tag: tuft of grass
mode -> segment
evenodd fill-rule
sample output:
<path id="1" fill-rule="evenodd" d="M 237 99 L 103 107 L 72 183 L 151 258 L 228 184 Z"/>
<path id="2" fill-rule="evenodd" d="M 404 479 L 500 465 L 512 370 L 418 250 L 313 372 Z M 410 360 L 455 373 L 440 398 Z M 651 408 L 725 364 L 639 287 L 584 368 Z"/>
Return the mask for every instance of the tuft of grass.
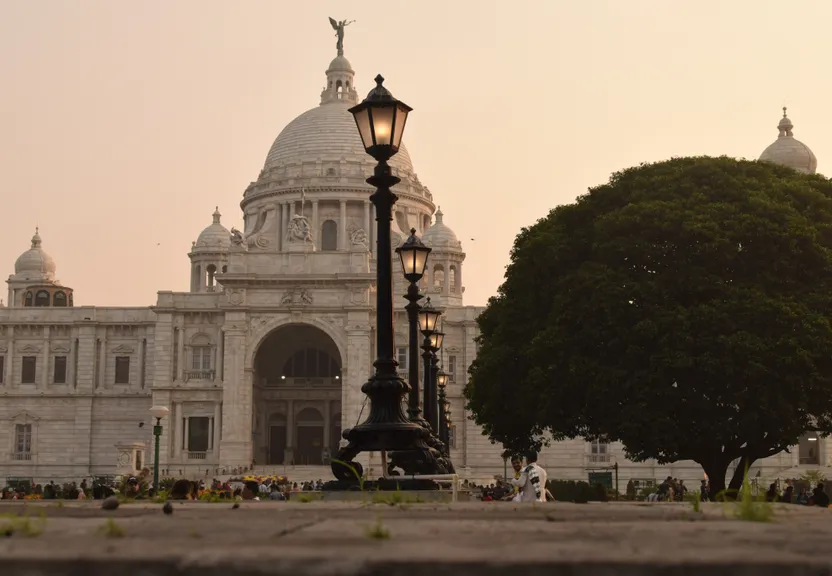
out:
<path id="1" fill-rule="evenodd" d="M 312 502 L 314 498 L 311 495 L 302 493 L 298 496 L 298 500 L 303 503 L 307 503 Z"/>
<path id="2" fill-rule="evenodd" d="M 124 529 L 115 522 L 113 518 L 107 518 L 104 524 L 101 528 L 101 532 L 105 537 L 112 538 L 120 538 L 124 537 L 126 533 Z"/>
<path id="3" fill-rule="evenodd" d="M 153 497 L 152 501 L 155 503 L 166 503 L 168 499 L 169 495 L 169 492 L 165 490 L 161 490 L 157 495 Z"/>
<path id="4" fill-rule="evenodd" d="M 337 459 L 333 459 L 332 462 L 345 466 L 355 477 L 359 483 L 360 491 L 364 492 L 365 488 L 364 487 L 365 479 L 360 475 L 355 467 L 348 463 Z"/>
<path id="5" fill-rule="evenodd" d="M 64 503 L 63 500 L 57 500 L 55 506 L 59 508 L 63 508 L 64 507 Z"/>
<path id="6" fill-rule="evenodd" d="M 375 524 L 367 528 L 367 537 L 372 539 L 381 540 L 385 540 L 391 537 L 389 530 L 384 527 L 379 516 L 377 516 Z"/>
<path id="7" fill-rule="evenodd" d="M 765 495 L 763 494 L 756 497 L 752 494 L 751 486 L 746 468 L 738 501 L 736 505 L 735 515 L 739 520 L 754 522 L 767 522 L 772 520 L 774 513 L 772 505 L 765 500 Z"/>
<path id="8" fill-rule="evenodd" d="M 30 538 L 40 536 L 45 529 L 46 519 L 45 511 L 42 510 L 37 520 L 33 520 L 30 516 L 20 516 L 13 514 L 7 514 L 0 517 L 0 536 L 10 537 L 15 534 Z"/>
<path id="9" fill-rule="evenodd" d="M 699 490 L 687 493 L 686 498 L 690 503 L 692 507 L 694 513 L 701 513 L 701 494 Z"/>

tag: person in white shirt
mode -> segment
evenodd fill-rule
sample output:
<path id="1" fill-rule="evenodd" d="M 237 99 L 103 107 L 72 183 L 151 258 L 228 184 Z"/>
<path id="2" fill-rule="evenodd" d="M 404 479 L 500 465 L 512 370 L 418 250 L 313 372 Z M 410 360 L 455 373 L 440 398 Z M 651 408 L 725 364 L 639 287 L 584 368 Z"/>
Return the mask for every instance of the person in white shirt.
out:
<path id="1" fill-rule="evenodd" d="M 512 484 L 520 488 L 519 502 L 546 502 L 546 490 L 547 474 L 545 470 L 536 464 L 538 456 L 536 452 L 531 451 L 526 454 L 526 466 L 522 471 L 519 478 L 510 480 Z"/>

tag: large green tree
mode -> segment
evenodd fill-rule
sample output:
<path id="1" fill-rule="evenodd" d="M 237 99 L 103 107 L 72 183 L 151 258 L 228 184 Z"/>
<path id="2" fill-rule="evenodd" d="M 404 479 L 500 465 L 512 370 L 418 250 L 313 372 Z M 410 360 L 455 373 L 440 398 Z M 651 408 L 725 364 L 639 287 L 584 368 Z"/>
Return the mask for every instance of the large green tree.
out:
<path id="1" fill-rule="evenodd" d="M 795 444 L 807 429 L 829 430 L 832 413 L 832 184 L 826 179 L 766 163 L 701 157 L 677 159 L 633 168 L 614 174 L 609 183 L 590 190 L 573 204 L 561 206 L 517 236 L 503 285 L 480 317 L 480 346 L 465 393 L 476 421 L 493 440 L 517 451 L 540 442 L 541 437 L 620 440 L 631 460 L 656 459 L 660 464 L 690 459 L 702 465 L 716 491 L 723 489 L 730 463 L 741 459 L 730 485 L 736 487 L 746 466 Z"/>

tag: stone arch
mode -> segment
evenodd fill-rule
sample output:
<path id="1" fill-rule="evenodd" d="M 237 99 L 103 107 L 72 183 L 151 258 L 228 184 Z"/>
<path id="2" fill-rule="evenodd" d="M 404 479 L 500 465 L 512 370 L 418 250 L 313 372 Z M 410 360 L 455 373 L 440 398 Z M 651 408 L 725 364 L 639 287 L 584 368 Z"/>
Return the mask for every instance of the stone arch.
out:
<path id="1" fill-rule="evenodd" d="M 254 363 L 257 353 L 267 337 L 277 330 L 291 325 L 300 326 L 307 325 L 319 329 L 332 339 L 339 352 L 342 369 L 342 377 L 345 377 L 347 368 L 346 364 L 347 350 L 345 334 L 333 325 L 313 317 L 305 317 L 298 322 L 292 318 L 282 318 L 272 319 L 263 324 L 253 332 L 250 341 L 256 343 L 248 348 L 244 364 L 248 370 L 254 369 Z"/>
<path id="2" fill-rule="evenodd" d="M 333 445 L 334 433 L 340 432 L 340 423 L 332 422 L 332 415 L 341 413 L 345 382 L 344 374 L 346 355 L 345 335 L 331 323 L 310 317 L 301 319 L 285 318 L 254 323 L 255 329 L 250 337 L 252 344 L 246 354 L 246 372 L 251 375 L 251 398 L 254 421 L 264 425 L 252 427 L 252 448 L 255 461 L 269 466 L 290 464 L 301 465 L 323 465 L 337 445 Z M 322 358 L 334 360 L 341 369 L 340 374 L 317 370 L 315 361 L 320 362 Z M 297 356 L 298 351 L 303 351 L 304 368 L 285 372 L 286 360 Z M 272 420 L 274 413 L 285 415 L 283 421 Z M 310 349 L 319 353 L 310 355 Z M 313 412 L 314 418 L 307 417 Z"/>

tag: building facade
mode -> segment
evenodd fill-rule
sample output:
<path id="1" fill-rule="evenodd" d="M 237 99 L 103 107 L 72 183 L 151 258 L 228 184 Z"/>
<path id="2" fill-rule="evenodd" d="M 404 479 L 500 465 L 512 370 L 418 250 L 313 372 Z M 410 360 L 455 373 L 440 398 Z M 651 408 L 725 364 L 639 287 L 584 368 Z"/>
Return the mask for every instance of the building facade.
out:
<path id="1" fill-rule="evenodd" d="M 142 468 L 152 458 L 151 405 L 168 406 L 161 439 L 160 468 L 172 475 L 217 476 L 248 468 L 329 478 L 324 464 L 337 450 L 342 429 L 357 425 L 367 413 L 367 399 L 359 389 L 371 374 L 374 357 L 375 219 L 366 181 L 375 163 L 366 155 L 348 108 L 360 101 L 350 62 L 341 54 L 330 63 L 319 105 L 298 116 L 279 134 L 256 181 L 247 186 L 242 202 L 244 230 L 226 229 L 217 210 L 190 250 L 190 286 L 187 292 L 159 291 L 156 305 L 149 308 L 75 307 L 72 290 L 56 280 L 56 265 L 46 252 L 38 230 L 8 280 L 8 304 L 0 310 L 0 478 L 66 481 Z M 405 145 L 390 163 L 399 179 L 392 236 L 396 247 L 413 228 L 433 250 L 421 290 L 444 312 L 442 364 L 450 379 L 448 393 L 452 408 L 451 456 L 460 474 L 483 482 L 504 471 L 500 447 L 491 444 L 466 414 L 462 394 L 468 368 L 476 354 L 477 316 L 483 309 L 464 305 L 463 269 L 466 254 L 428 188 L 418 178 Z M 685 478 L 701 478 L 701 468 L 690 462 L 666 467 L 626 462 L 619 446 L 574 440 L 549 446 L 540 457 L 551 478 L 586 479 L 589 473 L 609 474 L 608 467 L 619 462 L 621 479 L 653 480 L 670 474 Z M 766 476 L 803 465 L 817 468 L 832 464 L 832 445 L 808 434 L 794 453 L 776 456 L 762 464 Z M 783 118 L 778 139 L 763 157 L 810 172 L 817 164 L 808 148 L 793 139 L 791 122 Z M 397 361 L 404 377 L 410 361 L 407 345 L 407 325 L 403 297 L 396 312 Z M 375 455 L 362 454 L 358 458 L 372 473 Z M 404 278 L 395 278 L 395 293 L 405 294 Z"/>

